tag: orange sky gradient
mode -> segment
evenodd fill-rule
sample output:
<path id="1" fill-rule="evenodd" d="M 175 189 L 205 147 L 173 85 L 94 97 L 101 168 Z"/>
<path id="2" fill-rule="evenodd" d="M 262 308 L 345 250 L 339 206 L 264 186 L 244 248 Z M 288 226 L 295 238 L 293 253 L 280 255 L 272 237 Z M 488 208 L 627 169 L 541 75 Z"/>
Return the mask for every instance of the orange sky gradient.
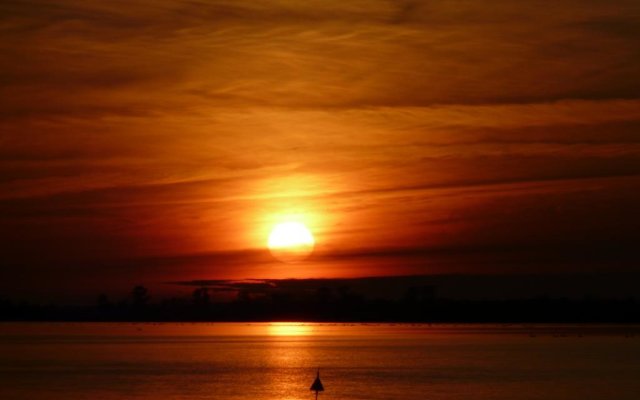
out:
<path id="1" fill-rule="evenodd" d="M 72 293 L 89 296 L 99 291 L 191 279 L 295 278 L 458 273 L 511 273 L 640 270 L 637 239 L 640 222 L 640 4 L 636 1 L 341 1 L 64 1 L 7 1 L 0 8 L 0 293 L 19 296 L 32 291 L 51 299 Z M 270 228 L 290 216 L 304 221 L 316 237 L 315 253 L 305 263 L 287 264 L 276 261 L 265 247 Z"/>

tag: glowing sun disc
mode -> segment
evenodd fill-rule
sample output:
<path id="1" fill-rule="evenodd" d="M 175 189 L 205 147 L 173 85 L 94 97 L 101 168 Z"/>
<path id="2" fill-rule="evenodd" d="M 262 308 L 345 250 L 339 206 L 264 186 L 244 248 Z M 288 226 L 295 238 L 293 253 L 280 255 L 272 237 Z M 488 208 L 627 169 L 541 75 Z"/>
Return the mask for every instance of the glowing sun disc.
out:
<path id="1" fill-rule="evenodd" d="M 314 249 L 315 241 L 313 236 L 309 229 L 303 224 L 299 222 L 285 222 L 276 225 L 270 233 L 268 241 L 268 247 L 274 257 L 283 262 L 291 263 L 301 261 L 308 257 Z"/>

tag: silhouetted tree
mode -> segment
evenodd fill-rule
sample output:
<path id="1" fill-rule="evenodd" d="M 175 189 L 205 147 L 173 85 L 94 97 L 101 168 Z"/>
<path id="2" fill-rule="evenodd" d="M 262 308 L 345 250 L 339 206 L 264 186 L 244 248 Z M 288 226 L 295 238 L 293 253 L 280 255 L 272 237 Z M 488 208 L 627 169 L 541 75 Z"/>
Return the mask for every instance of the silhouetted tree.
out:
<path id="1" fill-rule="evenodd" d="M 343 302 L 348 302 L 352 296 L 351 289 L 349 286 L 341 286 L 338 288 L 338 292 L 340 296 L 340 300 Z"/>
<path id="2" fill-rule="evenodd" d="M 95 309 L 98 313 L 98 318 L 107 318 L 112 311 L 115 306 L 111 303 L 106 294 L 102 293 L 97 297 Z"/>
<path id="3" fill-rule="evenodd" d="M 331 300 L 332 296 L 332 290 L 329 288 L 325 286 L 318 288 L 316 292 L 316 298 L 319 303 L 323 304 L 327 303 Z"/>
<path id="4" fill-rule="evenodd" d="M 106 309 L 111 308 L 112 304 L 109 300 L 107 295 L 103 293 L 97 297 L 96 304 L 99 309 Z"/>
<path id="5" fill-rule="evenodd" d="M 247 302 L 251 300 L 251 296 L 249 291 L 245 289 L 241 289 L 240 291 L 239 289 L 237 296 L 237 300 L 241 302 Z"/>
<path id="6" fill-rule="evenodd" d="M 209 288 L 199 288 L 194 290 L 192 294 L 192 299 L 193 303 L 196 307 L 205 308 L 209 306 L 211 302 L 210 294 L 209 293 Z"/>
<path id="7" fill-rule="evenodd" d="M 418 292 L 416 287 L 410 287 L 405 291 L 404 298 L 404 302 L 411 306 L 413 306 L 418 300 Z"/>
<path id="8" fill-rule="evenodd" d="M 133 306 L 137 308 L 141 308 L 147 305 L 149 301 L 150 297 L 148 293 L 148 289 L 141 285 L 139 285 L 134 287 L 131 294 L 133 303 Z"/>

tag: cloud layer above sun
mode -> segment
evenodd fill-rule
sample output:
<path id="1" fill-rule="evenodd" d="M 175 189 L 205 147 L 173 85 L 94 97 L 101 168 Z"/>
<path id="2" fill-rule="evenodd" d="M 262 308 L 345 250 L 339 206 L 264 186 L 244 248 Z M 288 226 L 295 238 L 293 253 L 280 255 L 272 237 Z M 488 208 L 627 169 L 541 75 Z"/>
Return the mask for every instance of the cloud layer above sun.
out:
<path id="1" fill-rule="evenodd" d="M 0 234 L 2 257 L 1 275 L 8 288 L 33 284 L 44 290 L 94 281 L 96 276 L 114 286 L 128 281 L 390 275 L 411 273 L 556 271 L 638 267 L 635 238 L 640 218 L 637 208 L 640 167 L 640 7 L 637 1 L 281 1 L 9 1 L 0 4 Z M 307 269 L 293 271 L 262 254 L 270 227 L 283 214 L 303 215 L 316 238 L 316 252 Z M 52 277 L 46 285 L 32 276 Z"/>

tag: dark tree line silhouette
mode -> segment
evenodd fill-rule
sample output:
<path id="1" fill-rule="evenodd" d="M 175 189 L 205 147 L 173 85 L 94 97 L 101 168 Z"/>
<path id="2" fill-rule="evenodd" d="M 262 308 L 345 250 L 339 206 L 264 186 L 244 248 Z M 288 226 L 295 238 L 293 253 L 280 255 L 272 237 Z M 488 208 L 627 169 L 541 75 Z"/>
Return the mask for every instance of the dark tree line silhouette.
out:
<path id="1" fill-rule="evenodd" d="M 370 299 L 346 286 L 334 288 L 322 287 L 312 291 L 300 292 L 276 290 L 266 293 L 256 293 L 249 290 L 238 290 L 236 297 L 233 301 L 214 301 L 214 289 L 206 287 L 195 288 L 190 297 L 177 297 L 154 300 L 146 287 L 137 284 L 126 298 L 114 302 L 105 294 L 99 294 L 94 305 L 81 307 L 46 306 L 23 302 L 17 303 L 0 298 L 0 320 L 137 321 L 320 321 L 385 322 L 587 322 L 640 323 L 640 303 L 634 299 L 609 299 L 588 297 L 578 300 L 545 297 L 511 300 L 457 300 L 436 298 L 433 286 L 410 287 L 401 299 Z"/>

